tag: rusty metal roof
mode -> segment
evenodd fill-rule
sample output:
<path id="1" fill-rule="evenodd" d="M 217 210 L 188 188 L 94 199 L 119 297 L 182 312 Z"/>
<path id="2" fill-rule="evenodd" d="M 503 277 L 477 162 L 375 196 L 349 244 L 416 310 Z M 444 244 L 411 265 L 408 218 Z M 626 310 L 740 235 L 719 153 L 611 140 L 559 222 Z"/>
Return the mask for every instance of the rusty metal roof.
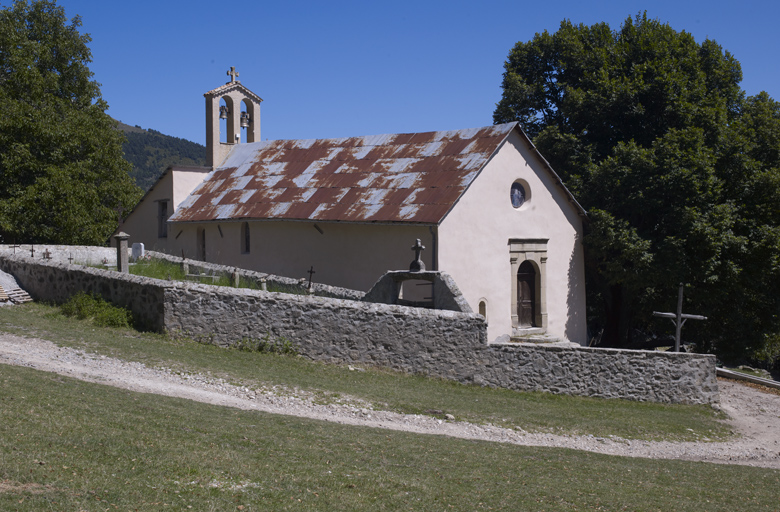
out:
<path id="1" fill-rule="evenodd" d="M 310 140 L 278 140 L 236 145 L 222 166 L 212 171 L 170 218 L 170 222 L 194 222 L 224 220 L 262 219 L 359 222 L 439 224 L 517 124 L 507 124 L 465 130 Z"/>

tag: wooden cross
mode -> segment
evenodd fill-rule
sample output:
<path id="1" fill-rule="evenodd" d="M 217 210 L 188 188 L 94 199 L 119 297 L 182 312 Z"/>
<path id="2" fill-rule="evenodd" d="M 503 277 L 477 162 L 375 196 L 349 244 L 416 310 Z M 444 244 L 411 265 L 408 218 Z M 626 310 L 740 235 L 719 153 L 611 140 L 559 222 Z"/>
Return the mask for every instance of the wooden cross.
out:
<path id="1" fill-rule="evenodd" d="M 421 252 L 426 249 L 422 244 L 420 239 L 416 239 L 416 243 L 411 249 L 415 251 L 415 259 L 410 265 L 410 272 L 417 272 L 425 270 L 425 266 L 421 259 Z"/>
<path id="2" fill-rule="evenodd" d="M 31 258 L 34 258 L 34 253 L 35 253 L 34 249 L 34 245 L 31 245 Z"/>
<path id="3" fill-rule="evenodd" d="M 312 278 L 314 273 L 317 273 L 313 270 L 313 266 L 311 266 L 310 270 L 306 272 L 309 274 L 309 279 L 308 288 L 311 289 L 312 285 Z"/>
<path id="4" fill-rule="evenodd" d="M 239 75 L 239 74 L 236 70 L 235 72 L 235 67 L 231 67 L 229 72 L 228 70 L 227 75 L 230 76 L 231 76 L 231 83 L 236 81 L 236 79 Z"/>
<path id="5" fill-rule="evenodd" d="M 683 291 L 684 283 L 680 283 L 679 287 L 677 313 L 669 313 L 653 312 L 653 316 L 671 319 L 676 328 L 675 341 L 675 352 L 680 352 L 680 346 L 681 328 L 687 319 L 700 320 L 707 320 L 707 317 L 698 315 L 682 314 Z"/>
<path id="6" fill-rule="evenodd" d="M 15 254 L 16 247 L 17 248 L 21 248 L 21 246 L 19 245 L 14 243 L 11 247 L 12 247 L 13 251 L 14 256 Z"/>

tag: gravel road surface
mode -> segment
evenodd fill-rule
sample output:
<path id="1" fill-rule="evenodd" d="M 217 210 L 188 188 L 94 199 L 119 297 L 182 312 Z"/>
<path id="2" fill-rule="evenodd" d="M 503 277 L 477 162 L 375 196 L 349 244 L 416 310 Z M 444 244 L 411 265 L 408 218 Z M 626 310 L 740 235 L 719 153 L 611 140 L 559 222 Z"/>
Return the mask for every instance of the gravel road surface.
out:
<path id="1" fill-rule="evenodd" d="M 592 436 L 556 435 L 479 425 L 418 415 L 407 415 L 372 409 L 371 405 L 354 399 L 348 403 L 316 404 L 308 393 L 278 387 L 255 389 L 234 386 L 212 376 L 192 374 L 180 375 L 164 368 L 151 368 L 137 362 L 129 362 L 68 348 L 59 347 L 49 341 L 0 333 L 0 364 L 17 365 L 60 374 L 74 378 L 135 391 L 189 399 L 211 404 L 328 421 L 350 425 L 358 425 L 424 434 L 432 434 L 532 446 L 562 447 L 614 455 L 650 458 L 687 460 L 755 466 L 780 469 L 780 396 L 763 392 L 732 381 L 720 380 L 721 409 L 729 415 L 732 428 L 738 435 L 728 442 L 657 442 L 628 440 L 615 437 L 601 438 Z"/>

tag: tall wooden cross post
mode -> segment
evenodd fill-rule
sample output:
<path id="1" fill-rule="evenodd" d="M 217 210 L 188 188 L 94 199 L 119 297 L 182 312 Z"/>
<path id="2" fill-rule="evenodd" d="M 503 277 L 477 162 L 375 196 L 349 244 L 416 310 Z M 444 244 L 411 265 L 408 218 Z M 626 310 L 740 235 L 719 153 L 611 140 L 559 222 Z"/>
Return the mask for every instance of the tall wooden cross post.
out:
<path id="1" fill-rule="evenodd" d="M 665 318 L 670 318 L 675 325 L 676 329 L 675 338 L 675 345 L 674 352 L 680 352 L 681 327 L 687 319 L 700 320 L 707 320 L 707 317 L 699 315 L 682 314 L 683 292 L 683 282 L 679 286 L 677 312 L 675 313 L 669 313 L 653 312 L 653 316 Z"/>

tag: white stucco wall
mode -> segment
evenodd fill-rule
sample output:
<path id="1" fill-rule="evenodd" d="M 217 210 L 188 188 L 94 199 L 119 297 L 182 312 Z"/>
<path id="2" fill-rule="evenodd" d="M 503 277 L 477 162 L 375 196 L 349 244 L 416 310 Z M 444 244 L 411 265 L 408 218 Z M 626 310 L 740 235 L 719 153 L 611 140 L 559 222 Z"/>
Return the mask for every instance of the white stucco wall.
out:
<path id="1" fill-rule="evenodd" d="M 313 278 L 315 282 L 366 291 L 387 271 L 408 269 L 415 253 L 411 249 L 418 237 L 427 248 L 422 255 L 427 268 L 432 268 L 432 236 L 427 226 L 351 224 L 317 222 L 322 234 L 314 226 L 314 222 L 278 221 L 250 221 L 250 253 L 241 253 L 241 220 L 228 222 L 186 223 L 170 224 L 169 229 L 169 240 L 171 244 L 166 252 L 178 256 L 183 249 L 186 257 L 197 258 L 197 230 L 202 227 L 206 233 L 206 260 L 212 262 L 294 278 L 308 278 L 308 271 L 313 265 L 315 272 Z"/>
<path id="2" fill-rule="evenodd" d="M 177 244 L 171 240 L 172 236 L 170 226 L 169 226 L 167 239 L 158 237 L 158 202 L 168 200 L 168 216 L 172 215 L 175 209 L 208 174 L 208 170 L 193 168 L 179 168 L 175 167 L 166 171 L 138 204 L 119 229 L 131 235 L 130 244 L 137 242 L 145 243 L 145 249 L 167 252 Z"/>
<path id="3" fill-rule="evenodd" d="M 452 276 L 475 312 L 481 299 L 487 300 L 488 340 L 511 333 L 512 281 L 515 277 L 510 267 L 509 239 L 547 239 L 546 288 L 547 333 L 582 344 L 586 344 L 585 295 L 583 252 L 581 243 L 582 221 L 576 209 L 567 199 L 566 195 L 517 133 L 513 132 L 439 226 L 439 268 Z M 523 180 L 529 198 L 521 208 L 515 209 L 510 202 L 510 188 L 516 180 Z"/>

